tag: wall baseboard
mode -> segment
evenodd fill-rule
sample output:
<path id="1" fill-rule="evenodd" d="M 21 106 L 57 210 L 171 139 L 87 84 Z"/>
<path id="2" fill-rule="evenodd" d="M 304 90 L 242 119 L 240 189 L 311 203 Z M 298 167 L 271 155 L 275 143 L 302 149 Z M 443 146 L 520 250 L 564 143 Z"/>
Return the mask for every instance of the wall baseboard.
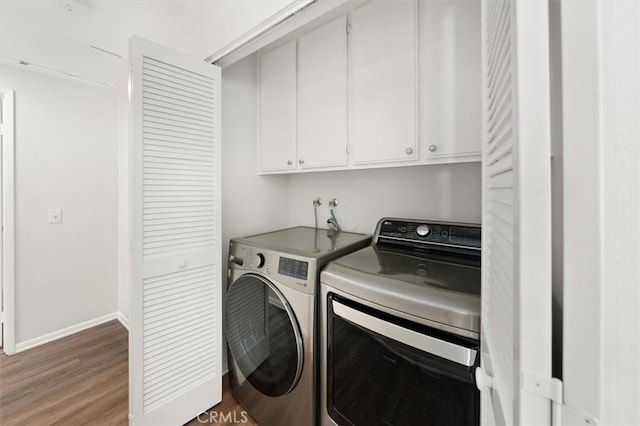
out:
<path id="1" fill-rule="evenodd" d="M 129 329 L 129 321 L 127 317 L 121 312 L 117 312 L 116 314 L 116 318 L 128 331 Z"/>
<path id="2" fill-rule="evenodd" d="M 115 312 L 100 317 L 77 324 L 54 332 L 43 335 L 39 337 L 22 342 L 16 344 L 15 353 L 21 352 L 70 335 L 107 322 L 117 319 L 122 323 L 120 316 L 125 317 L 119 312 Z M 128 327 L 128 320 L 125 326 Z"/>

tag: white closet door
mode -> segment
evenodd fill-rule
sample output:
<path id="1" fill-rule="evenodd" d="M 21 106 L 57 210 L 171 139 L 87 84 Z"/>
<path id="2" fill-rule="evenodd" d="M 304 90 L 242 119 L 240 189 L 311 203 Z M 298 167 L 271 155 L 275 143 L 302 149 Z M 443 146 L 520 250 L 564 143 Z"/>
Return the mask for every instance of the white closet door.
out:
<path id="1" fill-rule="evenodd" d="M 483 81 L 484 103 L 483 184 L 483 235 L 481 371 L 493 378 L 492 386 L 483 388 L 481 402 L 482 424 L 530 424 L 543 425 L 551 423 L 550 400 L 538 394 L 551 377 L 551 247 L 549 91 L 548 1 L 524 2 L 513 0 L 489 0 L 483 2 Z"/>
<path id="2" fill-rule="evenodd" d="M 221 365 L 222 357 L 221 304 L 222 288 L 220 210 L 220 69 L 203 61 L 191 58 L 138 38 L 132 38 L 130 46 L 131 182 L 132 267 L 129 370 L 130 374 L 130 422 L 136 425 L 181 425 L 221 401 Z"/>

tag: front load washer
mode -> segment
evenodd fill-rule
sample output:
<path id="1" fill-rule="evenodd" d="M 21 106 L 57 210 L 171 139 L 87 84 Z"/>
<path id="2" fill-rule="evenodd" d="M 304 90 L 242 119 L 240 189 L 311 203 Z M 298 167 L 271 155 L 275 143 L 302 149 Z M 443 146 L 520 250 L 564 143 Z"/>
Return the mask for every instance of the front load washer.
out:
<path id="1" fill-rule="evenodd" d="M 320 270 L 328 261 L 370 245 L 371 238 L 367 235 L 304 227 L 296 227 L 230 240 L 229 255 L 228 285 L 225 307 L 225 332 L 228 343 L 228 358 L 231 387 L 234 397 L 260 425 L 317 425 L 319 415 L 317 401 L 319 389 L 317 348 L 317 312 Z"/>

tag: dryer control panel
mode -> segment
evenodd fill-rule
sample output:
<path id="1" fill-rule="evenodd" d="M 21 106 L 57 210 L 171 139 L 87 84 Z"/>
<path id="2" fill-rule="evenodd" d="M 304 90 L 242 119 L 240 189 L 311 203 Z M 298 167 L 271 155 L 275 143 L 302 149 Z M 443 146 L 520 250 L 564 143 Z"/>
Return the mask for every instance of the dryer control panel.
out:
<path id="1" fill-rule="evenodd" d="M 480 253 L 481 245 L 481 225 L 474 224 L 445 222 L 437 222 L 418 220 L 390 218 L 384 218 L 379 221 L 374 238 L 374 245 L 394 245 L 417 248 L 428 247 L 432 249 L 465 251 L 471 254 L 475 252 Z"/>

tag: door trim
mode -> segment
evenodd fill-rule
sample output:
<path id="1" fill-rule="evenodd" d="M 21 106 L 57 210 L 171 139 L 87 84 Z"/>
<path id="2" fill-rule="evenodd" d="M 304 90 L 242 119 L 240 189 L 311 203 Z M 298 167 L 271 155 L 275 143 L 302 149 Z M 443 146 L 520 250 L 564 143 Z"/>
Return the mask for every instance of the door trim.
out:
<path id="1" fill-rule="evenodd" d="M 2 278 L 2 287 L 3 295 L 2 299 L 3 323 L 4 328 L 2 342 L 3 352 L 8 355 L 15 353 L 15 92 L 11 90 L 0 89 L 2 100 Z"/>
<path id="2" fill-rule="evenodd" d="M 205 61 L 225 68 L 252 54 L 276 41 L 283 44 L 295 38 L 303 29 L 309 29 L 317 24 L 326 23 L 354 9 L 370 2 L 372 0 L 336 0 L 330 1 L 308 0 L 295 0 L 274 15 L 206 58 Z"/>

